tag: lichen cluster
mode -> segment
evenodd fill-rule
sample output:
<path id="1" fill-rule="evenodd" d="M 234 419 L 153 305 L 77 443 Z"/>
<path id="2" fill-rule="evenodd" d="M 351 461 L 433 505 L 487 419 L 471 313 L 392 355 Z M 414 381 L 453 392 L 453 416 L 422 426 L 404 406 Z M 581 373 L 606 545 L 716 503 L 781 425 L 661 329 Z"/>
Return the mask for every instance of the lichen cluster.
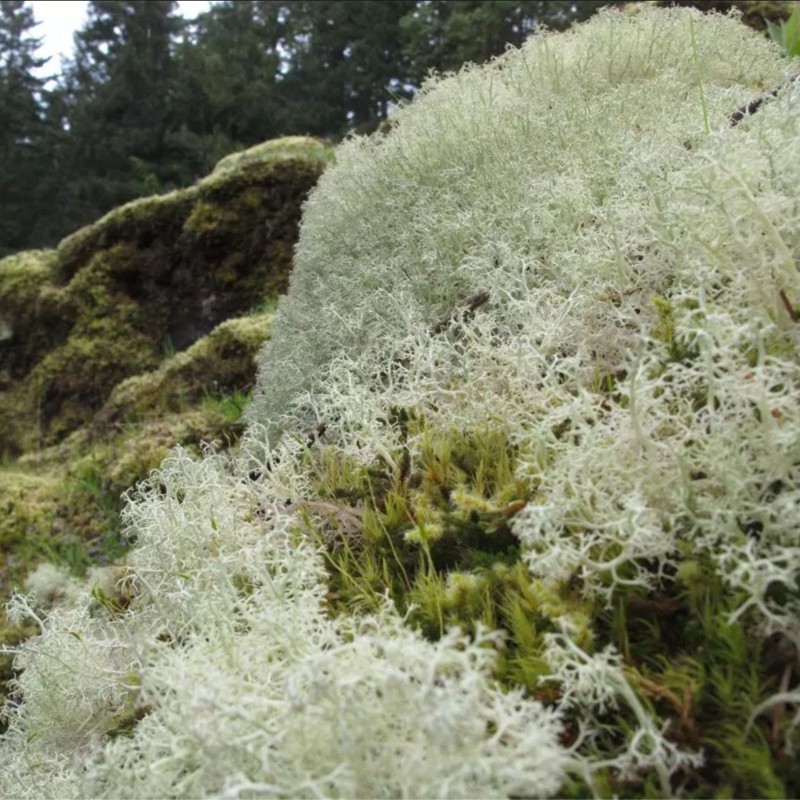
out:
<path id="1" fill-rule="evenodd" d="M 281 303 L 261 367 L 242 448 L 234 455 L 173 453 L 129 498 L 123 514 L 132 549 L 124 578 L 110 588 L 88 583 L 47 615 L 31 595 L 12 602 L 14 618 L 35 622 L 42 634 L 18 648 L 16 694 L 4 711 L 9 729 L 0 746 L 0 793 L 36 797 L 795 796 L 800 786 L 794 755 L 800 742 L 799 336 L 800 276 L 800 87 L 796 66 L 736 19 L 645 6 L 631 15 L 607 11 L 563 35 L 540 35 L 488 65 L 429 83 L 386 132 L 345 142 L 307 203 L 289 294 Z"/>

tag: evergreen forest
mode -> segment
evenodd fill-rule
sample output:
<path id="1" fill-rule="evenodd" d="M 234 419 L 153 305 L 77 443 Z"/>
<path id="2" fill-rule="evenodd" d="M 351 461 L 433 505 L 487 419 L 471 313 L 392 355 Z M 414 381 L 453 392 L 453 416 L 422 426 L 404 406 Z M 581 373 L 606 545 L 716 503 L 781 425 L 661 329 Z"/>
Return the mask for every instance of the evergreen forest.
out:
<path id="1" fill-rule="evenodd" d="M 0 255 L 54 244 L 65 235 L 129 200 L 186 186 L 209 172 L 223 155 L 284 135 L 310 135 L 338 141 L 349 132 L 372 133 L 396 105 L 411 98 L 431 72 L 456 71 L 466 62 L 482 63 L 521 43 L 537 29 L 564 30 L 610 4 L 599 0 L 219 0 L 193 20 L 181 17 L 175 0 L 91 0 L 85 25 L 74 34 L 74 51 L 61 70 L 41 53 L 42 42 L 32 5 L 21 0 L 1 0 L 0 5 Z M 742 6 L 746 22 L 763 29 L 766 20 L 786 17 L 786 4 L 765 2 L 707 2 L 694 4 L 721 10 Z"/>
<path id="2" fill-rule="evenodd" d="M 56 243 L 61 237 L 130 199 L 186 186 L 207 173 L 219 159 L 229 153 L 278 136 L 301 134 L 338 140 L 350 130 L 364 133 L 374 131 L 394 105 L 410 97 L 431 71 L 456 70 L 466 61 L 483 62 L 522 42 L 540 25 L 559 31 L 591 15 L 602 4 L 594 1 L 538 0 L 511 1 L 391 0 L 376 3 L 369 0 L 221 0 L 195 19 L 185 20 L 172 0 L 92 0 L 84 27 L 75 33 L 73 53 L 61 73 L 41 55 L 41 40 L 32 6 L 21 0 L 2 0 L 0 10 L 0 255 Z"/>

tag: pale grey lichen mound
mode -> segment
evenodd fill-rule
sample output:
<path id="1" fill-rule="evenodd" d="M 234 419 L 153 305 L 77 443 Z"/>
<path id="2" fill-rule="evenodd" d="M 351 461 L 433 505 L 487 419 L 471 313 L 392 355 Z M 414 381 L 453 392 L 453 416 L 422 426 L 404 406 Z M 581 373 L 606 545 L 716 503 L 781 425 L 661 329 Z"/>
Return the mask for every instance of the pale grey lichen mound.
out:
<path id="1" fill-rule="evenodd" d="M 363 462 L 389 457 L 398 431 L 387 423 L 393 406 L 421 410 L 430 424 L 502 425 L 524 453 L 520 476 L 540 483 L 538 497 L 514 521 L 533 574 L 558 582 L 579 574 L 586 593 L 608 595 L 617 585 L 647 586 L 682 553 L 709 552 L 729 585 L 743 590 L 762 615 L 766 632 L 780 631 L 800 643 L 800 600 L 771 602 L 766 588 L 780 584 L 795 598 L 800 571 L 800 406 L 798 389 L 800 206 L 800 82 L 775 47 L 733 18 L 646 7 L 633 16 L 609 11 L 564 34 L 540 36 L 491 63 L 427 85 L 421 97 L 399 112 L 390 133 L 347 142 L 307 203 L 290 293 L 280 307 L 272 342 L 262 351 L 259 387 L 249 415 L 275 440 L 324 425 L 326 440 Z M 764 102 L 734 125 L 731 115 L 763 95 Z M 750 523 L 764 530 L 759 542 L 742 532 Z M 254 428 L 250 438 L 256 449 L 264 433 Z M 471 311 L 476 296 L 489 298 Z"/>

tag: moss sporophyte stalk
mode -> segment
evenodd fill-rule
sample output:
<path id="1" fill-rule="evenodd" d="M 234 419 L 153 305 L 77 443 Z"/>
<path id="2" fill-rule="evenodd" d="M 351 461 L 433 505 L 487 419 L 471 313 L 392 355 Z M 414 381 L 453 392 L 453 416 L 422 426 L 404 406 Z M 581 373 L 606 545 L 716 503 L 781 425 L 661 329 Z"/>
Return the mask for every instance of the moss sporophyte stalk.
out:
<path id="1" fill-rule="evenodd" d="M 17 674 L 0 749 L 0 793 L 16 797 L 664 797 L 786 797 L 800 793 L 796 751 L 800 741 L 800 408 L 799 329 L 792 311 L 799 299 L 800 83 L 777 47 L 732 18 L 647 5 L 630 14 L 609 10 L 563 34 L 541 34 L 489 64 L 430 81 L 382 133 L 346 140 L 305 204 L 289 291 L 278 307 L 237 452 L 196 456 L 179 447 L 126 498 L 123 530 L 135 544 L 113 585 L 72 587 L 48 614 L 30 594 L 11 601 L 12 616 L 41 630 L 15 649 Z"/>

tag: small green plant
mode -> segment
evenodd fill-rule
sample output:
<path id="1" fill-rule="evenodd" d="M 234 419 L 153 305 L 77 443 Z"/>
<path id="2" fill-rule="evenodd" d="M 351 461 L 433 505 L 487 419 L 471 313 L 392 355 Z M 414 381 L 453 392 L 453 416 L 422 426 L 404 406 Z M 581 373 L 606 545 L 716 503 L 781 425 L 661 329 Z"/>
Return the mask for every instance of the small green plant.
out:
<path id="1" fill-rule="evenodd" d="M 168 334 L 163 337 L 162 344 L 162 350 L 164 357 L 168 359 L 174 357 L 177 351 L 175 347 L 171 336 Z"/>
<path id="2" fill-rule="evenodd" d="M 225 418 L 226 422 L 231 423 L 237 422 L 240 418 L 251 399 L 251 392 L 236 390 L 232 394 L 222 396 L 206 395 L 203 400 L 203 410 L 220 412 Z"/>
<path id="3" fill-rule="evenodd" d="M 782 20 L 779 24 L 770 21 L 766 21 L 767 28 L 770 38 L 780 46 L 784 54 L 788 58 L 800 57 L 800 7 L 795 3 L 791 13 L 787 20 Z"/>

